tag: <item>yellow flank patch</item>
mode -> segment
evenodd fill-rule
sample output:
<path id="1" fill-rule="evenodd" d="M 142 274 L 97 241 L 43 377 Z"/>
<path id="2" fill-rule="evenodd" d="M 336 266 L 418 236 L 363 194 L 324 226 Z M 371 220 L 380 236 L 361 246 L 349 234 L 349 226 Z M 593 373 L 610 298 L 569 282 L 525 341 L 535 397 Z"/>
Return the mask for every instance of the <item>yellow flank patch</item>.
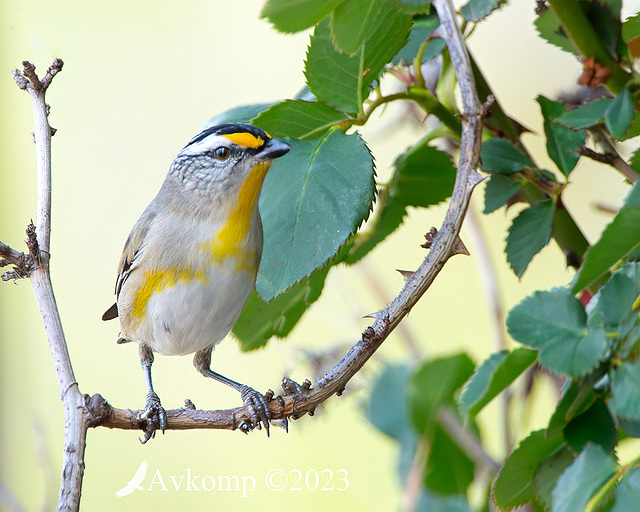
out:
<path id="1" fill-rule="evenodd" d="M 144 283 L 141 288 L 137 291 L 132 307 L 133 317 L 139 321 L 142 321 L 148 304 L 151 298 L 154 293 L 159 293 L 165 289 L 173 287 L 179 284 L 186 284 L 191 281 L 196 280 L 205 283 L 210 279 L 204 269 L 196 269 L 174 266 L 164 270 L 145 271 L 144 276 Z"/>
<path id="2" fill-rule="evenodd" d="M 236 133 L 226 134 L 222 135 L 234 143 L 240 146 L 248 148 L 259 148 L 264 144 L 264 140 L 260 137 L 258 137 L 246 132 L 240 132 Z"/>
<path id="3" fill-rule="evenodd" d="M 251 218 L 265 176 L 271 163 L 261 163 L 256 165 L 243 184 L 239 192 L 236 207 L 230 214 L 225 224 L 213 239 L 203 244 L 203 249 L 209 253 L 213 263 L 220 263 L 229 258 L 236 259 L 235 270 L 253 272 L 257 271 L 257 254 L 253 251 L 248 251 L 244 248 L 243 243 L 249 231 Z"/>

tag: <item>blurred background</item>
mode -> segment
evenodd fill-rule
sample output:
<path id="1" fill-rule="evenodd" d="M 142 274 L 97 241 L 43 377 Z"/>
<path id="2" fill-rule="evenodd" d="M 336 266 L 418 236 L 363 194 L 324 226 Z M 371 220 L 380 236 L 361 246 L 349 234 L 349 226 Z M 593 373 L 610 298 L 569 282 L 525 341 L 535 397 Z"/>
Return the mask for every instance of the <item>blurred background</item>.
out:
<path id="1" fill-rule="evenodd" d="M 80 391 L 101 394 L 115 407 L 136 409 L 144 406 L 145 390 L 135 345 L 115 345 L 119 325 L 100 321 L 101 313 L 112 304 L 116 269 L 124 241 L 140 213 L 156 193 L 174 156 L 210 116 L 237 105 L 274 101 L 293 96 L 304 85 L 303 64 L 309 34 L 282 35 L 258 16 L 264 0 L 159 2 L 25 0 L 0 4 L 0 240 L 22 251 L 25 225 L 35 216 L 35 159 L 29 96 L 15 86 L 10 71 L 26 59 L 34 63 L 41 77 L 55 56 L 64 59 L 65 67 L 46 96 L 51 107 L 50 123 L 58 130 L 53 140 L 52 278 Z M 476 258 L 456 256 L 446 266 L 431 289 L 340 398 L 332 397 L 316 415 L 292 423 L 288 434 L 274 427 L 269 440 L 263 432 L 169 431 L 142 447 L 138 432 L 98 429 L 88 432 L 82 508 L 86 510 L 193 509 L 204 506 L 247 511 L 274 498 L 283 507 L 305 506 L 305 510 L 345 509 L 392 510 L 399 508 L 403 494 L 397 475 L 397 446 L 366 421 L 367 392 L 385 362 L 416 361 L 415 348 L 425 357 L 467 351 L 478 363 L 497 349 Z M 213 352 L 213 369 L 262 391 L 277 390 L 284 374 L 300 381 L 317 377 L 318 365 L 331 365 L 342 356 L 369 323 L 362 316 L 381 308 L 401 289 L 402 278 L 394 269 L 415 269 L 424 257 L 423 234 L 442 220 L 445 209 L 411 210 L 407 224 L 357 267 L 333 269 L 323 295 L 287 340 L 272 340 L 265 349 L 246 354 L 229 338 Z M 62 408 L 45 336 L 29 281 L 0 283 L 0 481 L 26 510 L 53 509 L 57 496 L 63 433 Z M 501 9 L 477 27 L 469 45 L 505 110 L 533 131 L 523 139 L 538 161 L 552 169 L 541 140 L 542 122 L 535 96 L 540 93 L 552 98 L 573 87 L 582 67 L 575 59 L 538 39 L 532 24 L 535 2 L 518 1 Z M 478 233 L 482 233 L 496 267 L 505 311 L 535 290 L 568 283 L 573 273 L 564 269 L 563 256 L 553 244 L 536 257 L 521 282 L 508 270 L 503 252 L 505 231 L 516 210 L 482 217 L 482 185 L 476 190 L 472 209 L 480 219 L 479 232 L 466 226 L 462 236 L 472 255 L 478 253 Z M 188 357 L 158 357 L 154 366 L 154 384 L 166 408 L 177 408 L 189 397 L 200 409 L 225 408 L 239 406 L 238 393 L 200 377 Z M 611 218 L 592 207 L 597 202 L 616 208 L 627 189 L 621 176 L 610 169 L 581 161 L 566 194 L 567 205 L 591 242 Z M 376 158 L 379 180 L 385 181 L 394 157 L 422 135 L 420 127 L 397 123 L 404 109 L 393 106 L 362 131 Z M 282 470 L 289 479 L 314 471 L 334 474 L 334 491 L 268 490 L 264 480 L 271 470 Z M 546 424 L 551 410 L 552 386 L 540 385 L 535 406 L 510 418 L 517 437 Z M 252 492 L 185 490 L 187 475 L 254 477 L 256 484 Z M 492 405 L 478 417 L 492 455 L 501 460 L 505 455 L 496 418 L 498 406 Z M 115 497 L 144 461 L 150 463 L 143 491 Z M 148 486 L 157 473 L 169 490 Z M 170 477 L 186 477 L 179 491 L 174 490 Z M 637 11 L 640 1 L 625 4 L 626 15 Z M 349 486 L 340 482 L 345 469 Z"/>

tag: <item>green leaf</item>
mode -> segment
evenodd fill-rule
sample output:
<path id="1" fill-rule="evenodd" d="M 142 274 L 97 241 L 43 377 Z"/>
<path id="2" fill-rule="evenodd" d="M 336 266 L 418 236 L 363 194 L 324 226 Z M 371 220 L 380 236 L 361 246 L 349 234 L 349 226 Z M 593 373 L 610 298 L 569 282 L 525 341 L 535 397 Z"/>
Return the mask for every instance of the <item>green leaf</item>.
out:
<path id="1" fill-rule="evenodd" d="M 622 139 L 633 121 L 634 113 L 633 102 L 631 94 L 626 86 L 613 100 L 607 109 L 604 116 L 605 124 L 607 128 L 614 138 L 618 139 Z"/>
<path id="2" fill-rule="evenodd" d="M 581 452 L 587 443 L 591 443 L 599 445 L 608 453 L 612 453 L 618 443 L 618 437 L 617 426 L 603 400 L 599 399 L 585 412 L 571 420 L 566 426 L 564 432 L 565 438 L 571 448 L 577 453 Z"/>
<path id="3" fill-rule="evenodd" d="M 620 366 L 614 369 L 611 374 L 611 391 L 612 397 L 608 404 L 612 412 L 623 418 L 631 420 L 640 420 L 640 362 L 623 362 Z"/>
<path id="4" fill-rule="evenodd" d="M 347 261 L 352 264 L 365 256 L 401 224 L 408 206 L 426 207 L 440 203 L 452 194 L 456 170 L 448 154 L 428 145 L 428 139 L 424 139 L 408 149 L 396 159 L 394 173 L 387 187 L 381 191 L 378 200 L 378 211 L 363 233 L 359 234 L 355 245 Z"/>
<path id="5" fill-rule="evenodd" d="M 395 2 L 383 2 L 377 13 L 368 37 L 354 55 L 345 54 L 336 49 L 333 43 L 328 18 L 317 25 L 311 40 L 305 64 L 305 75 L 311 92 L 321 101 L 338 110 L 346 112 L 360 112 L 362 103 L 368 95 L 371 84 L 377 79 L 384 67 L 406 42 L 411 26 L 411 15 L 401 10 Z"/>
<path id="6" fill-rule="evenodd" d="M 522 183 L 511 178 L 500 174 L 492 174 L 485 187 L 484 202 L 484 208 L 483 213 L 488 215 L 502 206 L 520 190 Z"/>
<path id="7" fill-rule="evenodd" d="M 559 117 L 565 113 L 564 103 L 556 102 L 550 100 L 542 96 L 538 96 L 537 101 L 539 103 L 544 120 L 544 129 L 547 141 L 546 145 L 548 154 L 563 174 L 567 177 L 578 162 L 579 156 L 577 149 L 585 143 L 585 136 L 584 132 L 577 132 L 555 121 Z"/>
<path id="8" fill-rule="evenodd" d="M 549 291 L 538 291 L 525 299 L 509 312 L 506 323 L 509 334 L 519 342 L 540 350 L 540 361 L 545 367 L 553 372 L 575 377 L 586 374 L 598 364 L 609 346 L 605 333 L 602 329 L 586 330 L 586 314 L 580 301 L 565 289 L 556 289 Z"/>
<path id="9" fill-rule="evenodd" d="M 534 22 L 540 36 L 549 43 L 556 46 L 562 50 L 575 55 L 579 54 L 572 42 L 567 35 L 552 9 L 546 9 Z"/>
<path id="10" fill-rule="evenodd" d="M 440 425 L 436 425 L 431 438 L 430 447 L 425 470 L 425 486 L 430 490 L 439 494 L 450 495 L 465 495 L 469 486 L 474 480 L 474 464 L 455 442 L 450 438 L 448 434 Z"/>
<path id="11" fill-rule="evenodd" d="M 505 250 L 509 264 L 516 275 L 521 278 L 534 256 L 549 243 L 552 233 L 552 224 L 555 211 L 555 200 L 546 200 L 538 202 L 522 211 L 514 220 L 508 231 Z"/>
<path id="12" fill-rule="evenodd" d="M 588 128 L 603 122 L 606 110 L 612 102 L 612 98 L 601 98 L 565 112 L 556 119 L 556 121 L 575 130 Z"/>
<path id="13" fill-rule="evenodd" d="M 566 446 L 564 446 L 542 461 L 535 472 L 533 479 L 533 483 L 537 499 L 545 506 L 545 510 L 550 510 L 552 506 L 552 493 L 562 473 L 572 464 L 575 459 L 575 454 Z"/>
<path id="14" fill-rule="evenodd" d="M 531 433 L 528 437 L 521 441 L 519 445 L 506 460 L 495 481 L 493 489 L 494 500 L 500 509 L 505 509 L 525 504 L 535 498 L 535 490 L 533 484 L 533 477 L 541 462 L 554 453 L 562 446 L 563 440 L 559 437 L 548 439 L 543 429 Z"/>
<path id="15" fill-rule="evenodd" d="M 534 167 L 533 163 L 529 157 L 517 150 L 509 140 L 500 138 L 495 138 L 486 141 L 482 144 L 481 153 L 481 168 L 486 171 L 504 174 L 511 174 L 519 171 L 526 167 Z"/>
<path id="16" fill-rule="evenodd" d="M 611 222 L 604 230 L 599 240 L 586 252 L 583 263 L 572 288 L 573 293 L 577 293 L 598 279 L 620 260 L 640 245 L 640 186 L 637 182 L 632 188 L 626 198 L 622 207 Z"/>
<path id="17" fill-rule="evenodd" d="M 632 323 L 637 321 L 637 313 L 633 311 L 633 305 L 640 292 L 640 263 L 632 262 L 625 265 L 615 272 L 612 276 L 600 289 L 589 304 L 589 324 L 619 330 L 622 323 L 631 318 Z M 622 338 L 628 332 L 628 328 L 623 332 L 618 333 Z"/>
<path id="18" fill-rule="evenodd" d="M 319 298 L 322 292 L 327 274 L 330 266 L 316 271 L 269 302 L 264 301 L 257 292 L 253 292 L 248 299 L 240 316 L 232 330 L 233 334 L 240 342 L 242 351 L 250 351 L 264 346 L 272 336 L 283 338 L 290 333 L 311 304 Z"/>
<path id="19" fill-rule="evenodd" d="M 494 398 L 535 362 L 537 355 L 536 351 L 523 348 L 519 348 L 512 351 L 505 350 L 493 354 L 478 367 L 471 378 L 466 384 L 460 397 L 460 409 L 465 417 L 465 421 L 472 419 Z"/>
<path id="20" fill-rule="evenodd" d="M 279 32 L 294 33 L 306 29 L 318 23 L 345 0 L 267 0 L 261 12 L 260 16 L 269 20 Z"/>
<path id="21" fill-rule="evenodd" d="M 297 100 L 287 100 L 273 106 L 262 112 L 252 122 L 275 137 L 291 137 L 302 140 L 311 140 L 321 137 L 327 130 L 345 120 L 345 115 L 320 102 Z"/>
<path id="22" fill-rule="evenodd" d="M 387 0 L 346 0 L 331 13 L 331 26 L 334 44 L 340 50 L 348 54 L 355 54 L 368 36 L 372 29 L 377 15 L 382 6 L 381 4 Z"/>
<path id="23" fill-rule="evenodd" d="M 323 265 L 343 246 L 349 237 L 368 216 L 375 196 L 374 170 L 373 159 L 365 143 L 358 133 L 348 135 L 334 129 L 320 139 L 313 141 L 289 141 L 292 147 L 290 155 L 275 162 L 265 180 L 260 200 L 260 209 L 264 226 L 265 240 L 263 254 L 257 282 L 257 290 L 266 301 L 271 299 Z"/>
<path id="24" fill-rule="evenodd" d="M 464 19 L 470 21 L 477 22 L 483 19 L 487 16 L 494 10 L 504 4 L 506 0 L 469 0 L 466 4 L 461 7 L 460 12 Z"/>
<path id="25" fill-rule="evenodd" d="M 462 353 L 455 355 L 431 360 L 423 364 L 414 374 L 411 380 L 409 390 L 411 415 L 415 426 L 420 434 L 431 428 L 435 414 L 440 406 L 445 405 L 455 406 L 454 393 L 468 380 L 474 369 L 474 364 L 468 355 Z"/>
<path id="26" fill-rule="evenodd" d="M 378 430 L 399 441 L 415 439 L 416 435 L 410 423 L 408 404 L 408 381 L 410 373 L 408 367 L 404 365 L 387 365 L 375 382 L 371 392 L 367 413 L 368 419 Z"/>
<path id="27" fill-rule="evenodd" d="M 417 54 L 420 47 L 440 24 L 437 15 L 433 14 L 415 20 L 410 32 L 408 41 L 393 58 L 391 62 L 393 65 L 406 64 L 412 64 Z M 423 55 L 422 61 L 425 62 L 440 54 L 446 45 L 441 39 L 434 38 L 428 43 Z"/>
<path id="28" fill-rule="evenodd" d="M 615 504 L 611 511 L 612 512 L 629 512 L 627 511 L 635 510 L 640 502 L 640 467 L 634 467 L 624 475 L 616 489 L 614 494 L 615 500 Z"/>
<path id="29" fill-rule="evenodd" d="M 552 493 L 553 504 L 551 512 L 574 512 L 583 510 L 593 495 L 615 474 L 616 464 L 603 450 L 600 446 L 588 444 L 571 465 L 564 471 Z"/>

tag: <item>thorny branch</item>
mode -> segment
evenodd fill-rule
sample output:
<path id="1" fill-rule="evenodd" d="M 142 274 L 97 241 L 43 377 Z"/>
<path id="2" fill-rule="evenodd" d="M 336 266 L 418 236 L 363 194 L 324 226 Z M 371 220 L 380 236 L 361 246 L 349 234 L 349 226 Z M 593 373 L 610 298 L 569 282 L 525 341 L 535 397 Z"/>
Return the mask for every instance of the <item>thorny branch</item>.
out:
<path id="1" fill-rule="evenodd" d="M 461 252 L 459 234 L 472 191 L 482 178 L 475 170 L 477 166 L 481 139 L 481 125 L 482 107 L 477 96 L 469 58 L 451 6 L 448 0 L 433 0 L 441 22 L 441 36 L 447 43 L 461 90 L 463 102 L 463 127 L 457 176 L 449 208 L 442 226 L 436 234 L 431 233 L 431 250 L 416 272 L 406 273 L 404 286 L 398 295 L 384 308 L 373 315 L 374 321 L 340 361 L 312 386 L 308 381 L 301 386 L 288 379 L 283 379 L 284 395 L 268 403 L 272 419 L 296 418 L 306 414 L 312 414 L 320 404 L 332 395 L 341 393 L 349 381 L 362 367 L 422 296 L 451 256 Z M 168 429 L 235 429 L 240 422 L 249 420 L 249 414 L 244 407 L 234 409 L 211 411 L 194 410 L 189 408 L 168 410 Z M 139 411 L 117 409 L 104 404 L 102 425 L 110 428 L 137 429 L 142 426 L 138 419 Z"/>
<path id="2" fill-rule="evenodd" d="M 312 415 L 317 406 L 334 394 L 341 394 L 348 382 L 362 367 L 422 296 L 451 256 L 462 252 L 459 234 L 473 189 L 483 179 L 476 171 L 480 148 L 482 107 L 477 96 L 469 58 L 449 0 L 432 0 L 441 22 L 438 35 L 447 43 L 462 95 L 462 133 L 457 176 L 448 211 L 440 230 L 430 235 L 430 252 L 415 272 L 406 272 L 403 289 L 386 307 L 373 315 L 374 321 L 340 361 L 312 386 L 309 380 L 300 385 L 287 378 L 283 379 L 284 396 L 273 399 L 269 404 L 271 417 L 276 420 Z M 22 72 L 14 69 L 13 76 L 18 86 L 29 92 L 33 106 L 35 122 L 34 133 L 38 158 L 38 213 L 35 238 L 37 245 L 30 247 L 30 257 L 3 245 L 0 249 L 1 262 L 28 269 L 42 314 L 63 401 L 65 416 L 65 431 L 63 465 L 58 510 L 78 510 L 84 466 L 84 454 L 87 428 L 99 426 L 126 429 L 141 429 L 140 411 L 113 408 L 99 395 L 88 396 L 80 393 L 73 372 L 49 276 L 49 252 L 51 200 L 51 128 L 47 119 L 48 107 L 44 101 L 44 95 L 53 78 L 62 68 L 62 61 L 56 58 L 43 79 L 39 80 L 32 63 L 24 62 Z M 251 420 L 245 407 L 227 410 L 207 411 L 197 410 L 189 403 L 185 408 L 168 411 L 168 429 L 235 429 L 239 423 Z M 496 465 L 489 459 L 484 462 L 490 467 Z M 482 459 L 486 454 L 478 452 L 477 457 Z M 468 449 L 475 449 L 472 441 Z"/>

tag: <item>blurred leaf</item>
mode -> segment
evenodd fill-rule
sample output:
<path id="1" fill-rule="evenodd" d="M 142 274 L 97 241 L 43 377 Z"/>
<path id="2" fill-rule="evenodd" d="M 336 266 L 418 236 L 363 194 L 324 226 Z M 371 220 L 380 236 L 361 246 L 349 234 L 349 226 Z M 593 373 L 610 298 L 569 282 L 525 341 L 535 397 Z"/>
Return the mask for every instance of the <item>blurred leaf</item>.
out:
<path id="1" fill-rule="evenodd" d="M 455 409 L 454 393 L 468 380 L 474 369 L 474 364 L 467 354 L 460 353 L 452 356 L 434 359 L 426 362 L 415 372 L 411 380 L 409 390 L 411 416 L 414 424 L 419 433 L 423 433 L 431 426 L 438 408 L 444 405 L 448 405 Z"/>
<path id="2" fill-rule="evenodd" d="M 410 371 L 406 365 L 387 365 L 375 382 L 372 388 L 367 413 L 368 419 L 378 430 L 399 441 L 417 437 L 410 423 L 408 404 L 408 382 Z"/>
<path id="3" fill-rule="evenodd" d="M 634 467 L 625 473 L 617 487 L 614 494 L 615 500 L 615 504 L 611 511 L 612 512 L 626 512 L 637 509 L 638 505 L 640 502 L 640 467 Z"/>
<path id="4" fill-rule="evenodd" d="M 493 354 L 479 366 L 465 386 L 460 397 L 460 409 L 465 417 L 465 422 L 473 418 L 494 398 L 507 387 L 528 368 L 534 363 L 538 352 L 524 348 L 519 348 L 512 351 L 504 350 Z"/>
<path id="5" fill-rule="evenodd" d="M 628 41 L 637 37 L 640 37 L 640 13 L 636 13 L 635 15 L 627 18 L 624 22 L 621 27 L 621 33 L 623 41 Z"/>
<path id="6" fill-rule="evenodd" d="M 358 133 L 347 135 L 338 130 L 333 130 L 320 139 L 312 141 L 289 140 L 292 147 L 290 154 L 274 163 L 265 180 L 260 200 L 260 207 L 265 235 L 264 249 L 256 289 L 264 299 L 269 300 L 310 274 L 334 256 L 349 237 L 368 216 L 375 196 L 374 169 L 373 159 L 365 143 Z"/>
<path id="7" fill-rule="evenodd" d="M 611 376 L 611 393 L 612 397 L 608 404 L 611 411 L 621 417 L 632 420 L 640 420 L 640 362 L 624 362 L 612 371 Z"/>
<path id="8" fill-rule="evenodd" d="M 476 22 L 482 20 L 494 10 L 504 4 L 506 0 L 470 0 L 460 8 L 460 13 L 465 20 Z"/>
<path id="9" fill-rule="evenodd" d="M 269 20 L 279 32 L 294 33 L 310 27 L 316 24 L 326 17 L 330 12 L 341 4 L 345 0 L 267 0 L 261 12 L 260 16 Z"/>
<path id="10" fill-rule="evenodd" d="M 434 205 L 448 198 L 452 194 L 456 170 L 448 155 L 428 145 L 428 139 L 424 139 L 400 155 L 394 163 L 395 170 L 387 187 L 381 191 L 378 201 L 378 210 L 376 215 L 368 225 L 366 231 L 359 234 L 356 244 L 347 261 L 352 264 L 362 258 L 401 224 L 408 206 L 423 207 Z"/>
<path id="11" fill-rule="evenodd" d="M 605 333 L 600 329 L 586 330 L 586 314 L 580 301 L 567 290 L 557 288 L 550 291 L 538 291 L 526 298 L 509 312 L 506 323 L 509 334 L 520 343 L 539 349 L 541 362 L 545 367 L 553 372 L 575 377 L 586 374 L 599 363 L 609 346 Z"/>
<path id="12" fill-rule="evenodd" d="M 580 131 L 577 132 L 555 121 L 559 117 L 565 113 L 564 103 L 556 102 L 550 100 L 542 96 L 537 96 L 537 102 L 539 103 L 544 120 L 544 129 L 547 141 L 546 145 L 548 154 L 563 174 L 567 177 L 578 162 L 579 156 L 577 149 L 585 143 L 585 133 Z"/>
<path id="13" fill-rule="evenodd" d="M 616 463 L 597 445 L 588 444 L 571 465 L 565 471 L 560 478 L 552 493 L 553 504 L 552 512 L 574 512 L 583 510 L 593 495 L 616 473 Z"/>
<path id="14" fill-rule="evenodd" d="M 302 140 L 311 140 L 321 137 L 327 130 L 346 119 L 345 115 L 320 102 L 297 100 L 287 100 L 273 106 L 262 112 L 253 120 L 253 124 L 268 132 L 272 137 L 291 137 Z"/>
<path id="15" fill-rule="evenodd" d="M 486 171 L 504 174 L 511 174 L 519 171 L 526 167 L 534 167 L 533 163 L 529 157 L 517 150 L 509 140 L 500 138 L 495 138 L 483 142 L 481 150 L 481 168 Z"/>
<path id="16" fill-rule="evenodd" d="M 607 109 L 604 116 L 605 124 L 607 128 L 614 138 L 621 139 L 625 134 L 631 125 L 634 115 L 633 100 L 628 88 L 625 87 L 613 100 Z"/>
<path id="17" fill-rule="evenodd" d="M 422 14 L 428 14 L 431 10 L 431 0 L 397 0 L 402 9 L 406 11 L 411 13 Z"/>
<path id="18" fill-rule="evenodd" d="M 248 123 L 261 112 L 272 106 L 272 103 L 264 103 L 258 104 L 245 105 L 229 109 L 218 114 L 210 119 L 201 126 L 200 131 L 204 131 L 208 128 L 221 124 L 230 123 Z"/>
<path id="19" fill-rule="evenodd" d="M 311 304 L 317 300 L 322 292 L 327 273 L 330 267 L 328 266 L 314 272 L 269 302 L 264 301 L 255 291 L 250 295 L 238 320 L 232 330 L 234 336 L 240 341 L 241 349 L 245 351 L 253 350 L 264 346 L 272 336 L 282 338 L 288 335 Z"/>
<path id="20" fill-rule="evenodd" d="M 588 442 L 599 445 L 608 453 L 612 453 L 617 444 L 618 439 L 617 426 L 603 400 L 599 399 L 586 411 L 580 415 L 572 419 L 566 426 L 564 432 L 566 441 L 572 449 L 577 453 L 581 452 Z"/>
<path id="21" fill-rule="evenodd" d="M 592 375 L 588 377 L 581 379 L 569 381 L 565 384 L 561 398 L 557 405 L 549 421 L 547 432 L 547 437 L 555 437 L 563 434 L 564 429 L 568 422 L 585 411 L 597 400 L 598 396 L 593 389 Z"/>
<path id="22" fill-rule="evenodd" d="M 310 89 L 319 100 L 339 110 L 346 112 L 358 112 L 364 100 L 368 95 L 368 89 L 389 61 L 406 43 L 412 22 L 410 15 L 399 9 L 396 3 L 392 1 L 381 3 L 381 9 L 377 12 L 369 36 L 353 56 L 342 53 L 334 47 L 328 19 L 317 25 L 311 40 L 305 65 L 305 74 Z"/>
<path id="23" fill-rule="evenodd" d="M 356 53 L 371 31 L 376 17 L 382 6 L 381 4 L 387 0 L 346 0 L 333 11 L 331 15 L 331 26 L 334 44 L 337 48 L 343 52 L 351 55 Z"/>
<path id="24" fill-rule="evenodd" d="M 508 231 L 505 250 L 508 262 L 517 277 L 521 278 L 534 256 L 549 243 L 552 233 L 552 225 L 555 212 L 555 200 L 540 201 L 525 209 L 515 218 Z"/>
<path id="25" fill-rule="evenodd" d="M 538 30 L 539 35 L 549 43 L 556 46 L 562 50 L 575 55 L 579 54 L 558 20 L 552 9 L 547 9 L 535 20 L 534 24 Z"/>
<path id="26" fill-rule="evenodd" d="M 533 481 L 536 496 L 541 503 L 546 507 L 546 510 L 551 510 L 552 506 L 552 493 L 561 475 L 575 460 L 575 456 L 569 447 L 564 446 L 543 460 L 538 467 L 534 474 Z"/>
<path id="27" fill-rule="evenodd" d="M 440 24 L 437 15 L 433 14 L 415 20 L 410 32 L 408 41 L 392 59 L 390 64 L 397 65 L 402 63 L 407 64 L 411 64 L 415 58 L 420 47 Z M 432 39 L 428 44 L 423 54 L 423 62 L 430 60 L 439 54 L 446 45 L 441 39 Z"/>
<path id="28" fill-rule="evenodd" d="M 420 495 L 414 509 L 415 512 L 471 512 L 471 508 L 464 498 L 459 496 L 439 496 L 424 490 Z"/>
<path id="29" fill-rule="evenodd" d="M 575 130 L 585 129 L 600 123 L 604 121 L 605 112 L 612 102 L 612 98 L 601 98 L 565 112 L 556 119 L 556 121 Z"/>
<path id="30" fill-rule="evenodd" d="M 521 441 L 519 445 L 506 460 L 494 483 L 493 492 L 495 503 L 502 509 L 520 506 L 536 498 L 533 483 L 533 477 L 541 462 L 554 453 L 563 445 L 562 437 L 546 438 L 544 429 L 530 433 L 528 437 Z"/>
<path id="31" fill-rule="evenodd" d="M 575 280 L 572 290 L 575 294 L 588 286 L 604 274 L 621 259 L 634 249 L 640 245 L 640 186 L 636 183 L 629 192 L 621 208 L 614 218 L 604 230 L 599 240 L 586 252 L 583 263 Z"/>
<path id="32" fill-rule="evenodd" d="M 491 213 L 501 207 L 519 191 L 522 185 L 520 182 L 500 174 L 493 174 L 487 182 L 485 187 L 484 204 L 483 214 L 487 214 Z"/>
<path id="33" fill-rule="evenodd" d="M 436 425 L 430 440 L 430 447 L 425 470 L 425 486 L 433 492 L 446 495 L 465 495 L 469 486 L 473 482 L 474 474 L 474 464 L 455 442 L 451 439 L 447 433 L 440 425 Z"/>

